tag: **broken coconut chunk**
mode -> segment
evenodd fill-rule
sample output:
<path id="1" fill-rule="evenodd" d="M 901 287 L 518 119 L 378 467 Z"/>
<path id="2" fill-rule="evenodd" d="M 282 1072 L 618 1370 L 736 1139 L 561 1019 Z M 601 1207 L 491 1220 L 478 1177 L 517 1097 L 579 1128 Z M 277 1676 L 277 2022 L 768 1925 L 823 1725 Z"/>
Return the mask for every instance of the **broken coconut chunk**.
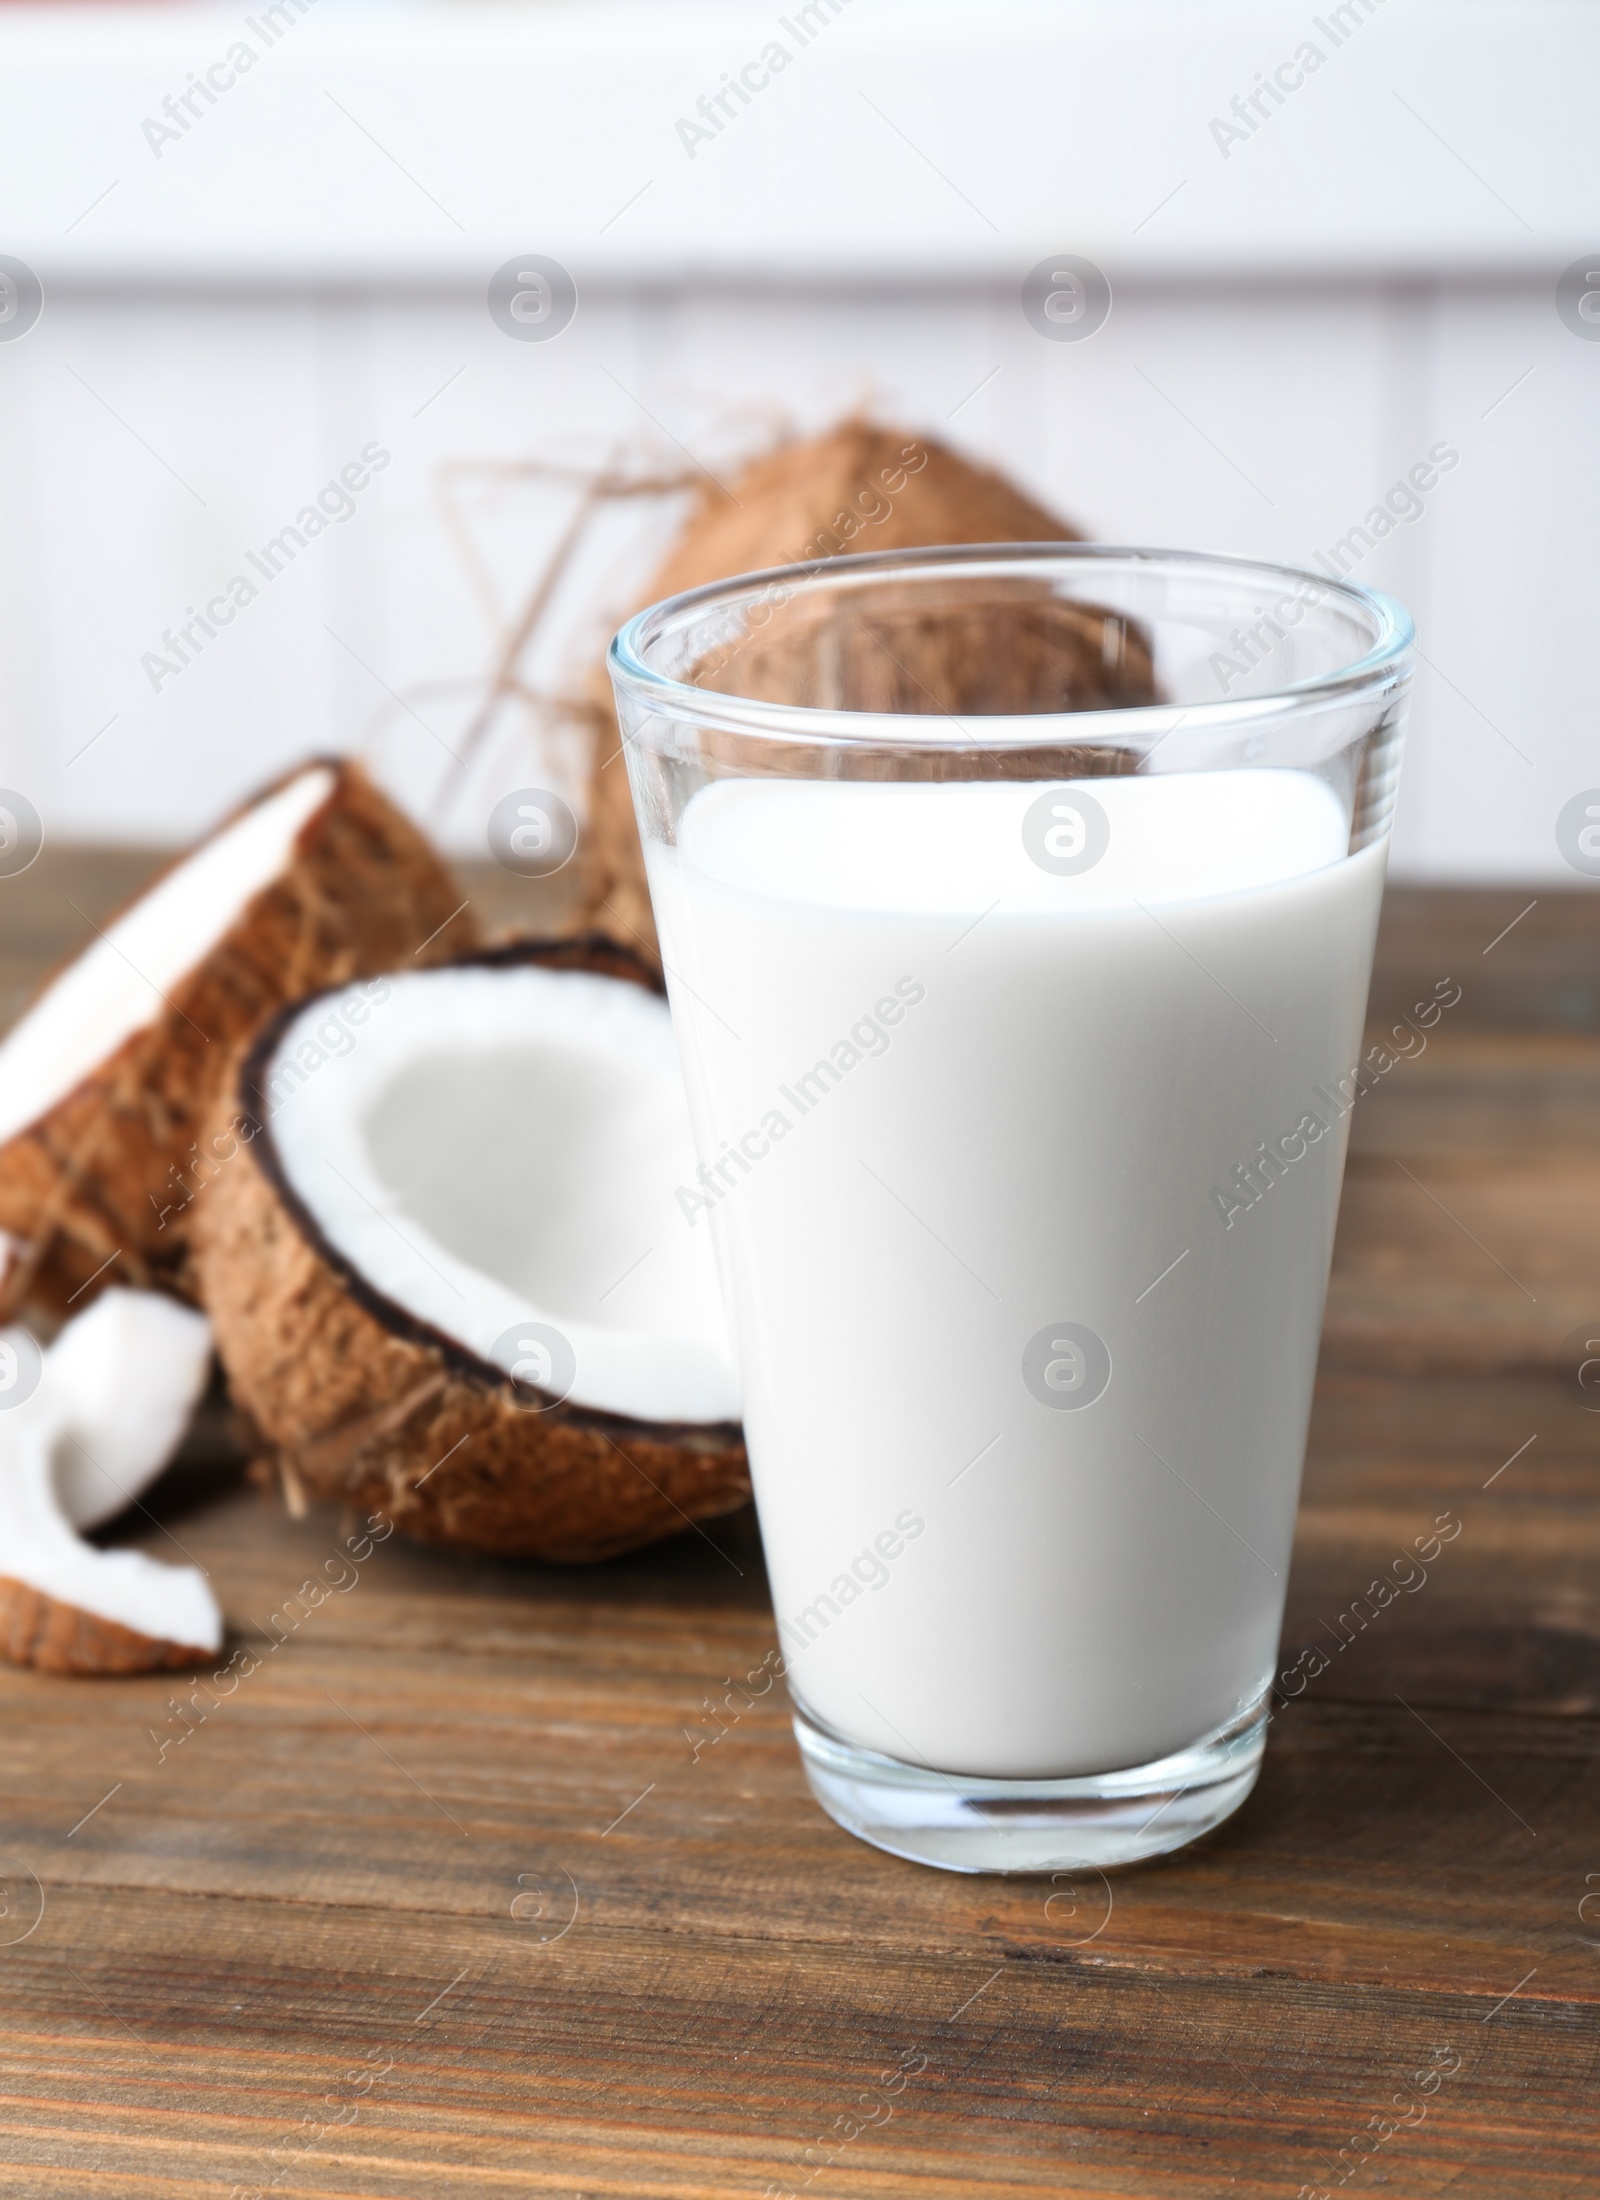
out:
<path id="1" fill-rule="evenodd" d="M 45 1355 L 44 1380 L 65 1421 L 55 1467 L 56 1488 L 65 1517 L 79 1529 L 98 1526 L 116 1516 L 152 1482 L 176 1452 L 207 1382 L 211 1360 L 210 1326 L 204 1316 L 162 1295 L 114 1287 L 65 1327 Z"/>
<path id="2" fill-rule="evenodd" d="M 211 1355 L 205 1318 L 155 1295 L 113 1290 L 67 1327 L 45 1355 L 34 1391 L 0 1415 L 0 1653 L 13 1662 L 57 1673 L 122 1674 L 183 1665 L 221 1645 L 223 1621 L 208 1583 L 197 1567 L 165 1565 L 134 1551 L 97 1549 L 75 1531 L 116 1515 L 148 1484 L 176 1451 L 206 1378 Z M 0 1332 L 8 1366 L 21 1366 L 34 1351 L 24 1331 Z"/>
<path id="3" fill-rule="evenodd" d="M 311 1493 L 387 1512 L 407 1534 L 462 1549 L 580 1561 L 616 1554 L 741 1504 L 749 1494 L 737 1392 L 709 1235 L 686 1230 L 674 1190 L 694 1177 L 693 1141 L 666 1001 L 638 958 L 599 940 L 528 943 L 390 980 L 359 1030 L 336 1036 L 326 994 L 285 1011 L 261 1033 L 222 1108 L 250 1120 L 253 1133 L 196 1213 L 195 1263 L 233 1392 Z"/>
<path id="4" fill-rule="evenodd" d="M 185 1290 L 187 1223 L 210 1157 L 200 1144 L 233 1048 L 285 999 L 414 960 L 437 961 L 472 943 L 454 879 L 417 831 L 352 763 L 322 762 L 300 769 L 245 807 L 135 900 L 50 983 L 0 1045 L 0 1228 L 16 1242 L 3 1281 L 5 1306 L 32 1299 L 59 1312 L 92 1283 L 163 1280 Z"/>

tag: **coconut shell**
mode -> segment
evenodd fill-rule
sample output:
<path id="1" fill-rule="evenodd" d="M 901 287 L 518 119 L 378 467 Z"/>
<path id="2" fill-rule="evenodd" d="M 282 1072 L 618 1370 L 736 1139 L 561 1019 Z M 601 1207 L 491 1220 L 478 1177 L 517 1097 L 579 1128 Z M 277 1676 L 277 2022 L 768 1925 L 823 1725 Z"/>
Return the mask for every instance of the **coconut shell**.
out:
<path id="1" fill-rule="evenodd" d="M 656 574 L 647 602 L 772 564 L 806 563 L 843 554 L 968 542 L 1075 541 L 1084 537 L 994 470 L 976 464 L 935 439 L 854 418 L 812 438 L 788 442 L 748 463 L 727 493 L 708 480 L 700 491 L 700 504 Z"/>
<path id="2" fill-rule="evenodd" d="M 253 1133 L 197 1208 L 192 1240 L 201 1289 L 233 1395 L 277 1450 L 288 1477 L 314 1496 L 386 1516 L 416 1540 L 469 1552 L 582 1562 L 612 1557 L 744 1504 L 751 1490 L 740 1428 L 645 1423 L 563 1402 L 530 1412 L 507 1375 L 376 1291 L 331 1245 L 285 1179 L 261 1096 L 278 1037 L 300 1002 L 273 1019 L 244 1055 L 216 1114 L 220 1126 L 248 1117 Z M 497 966 L 528 962 L 625 978 L 660 990 L 642 959 L 599 937 L 520 943 L 462 961 Z"/>
<path id="3" fill-rule="evenodd" d="M 0 1658 L 47 1673 L 87 1676 L 124 1675 L 193 1666 L 213 1655 L 202 1648 L 153 1639 L 127 1627 L 44 1594 L 15 1579 L 0 1576 Z"/>
<path id="4" fill-rule="evenodd" d="M 0 1147 L 0 1225 L 20 1248 L 4 1279 L 4 1309 L 29 1301 L 53 1312 L 114 1281 L 161 1286 L 194 1297 L 188 1262 L 189 1221 L 209 1176 L 200 1144 L 239 1045 L 274 1009 L 308 992 L 406 965 L 439 962 L 473 944 L 476 935 L 455 879 L 424 838 L 353 762 L 329 760 L 334 788 L 302 828 L 284 871 L 248 903 L 218 942 L 170 992 L 166 1007 L 37 1121 Z"/>
<path id="5" fill-rule="evenodd" d="M 997 576 L 988 583 L 981 610 L 961 584 L 920 583 L 903 589 L 878 587 L 869 614 L 852 613 L 845 620 L 830 602 L 801 596 L 773 609 L 764 627 L 695 665 L 694 684 L 711 691 L 820 709 L 966 718 L 1107 709 L 1152 698 L 1154 683 L 1147 643 L 1138 628 L 1097 608 L 1062 600 L 1037 581 Z M 986 752 L 977 759 L 981 767 L 998 766 L 1013 754 L 1061 754 L 1059 743 L 1038 752 Z M 974 776 L 971 754 L 951 758 L 964 778 Z"/>
<path id="6" fill-rule="evenodd" d="M 949 615 L 912 617 L 867 624 L 823 616 L 802 598 L 720 665 L 701 668 L 703 683 L 730 693 L 886 711 L 984 713 L 1109 708 L 1155 700 L 1156 690 L 1144 637 L 1125 622 L 1019 584 L 1014 618 L 982 623 L 953 603 Z M 727 492 L 708 482 L 682 534 L 644 593 L 646 603 L 747 572 L 861 552 L 968 543 L 1075 541 L 1083 538 L 993 470 L 978 466 L 931 438 L 851 420 L 814 439 L 790 442 L 747 465 Z M 633 944 L 660 965 L 640 842 L 608 684 L 601 675 L 592 695 L 600 719 L 584 849 L 584 898 L 590 921 Z M 997 776 L 1101 776 L 1131 769 L 1133 760 L 1116 751 L 1054 748 L 992 759 Z M 895 765 L 896 776 L 971 775 L 970 762 L 906 757 Z M 876 758 L 862 767 L 876 776 L 886 767 Z"/>

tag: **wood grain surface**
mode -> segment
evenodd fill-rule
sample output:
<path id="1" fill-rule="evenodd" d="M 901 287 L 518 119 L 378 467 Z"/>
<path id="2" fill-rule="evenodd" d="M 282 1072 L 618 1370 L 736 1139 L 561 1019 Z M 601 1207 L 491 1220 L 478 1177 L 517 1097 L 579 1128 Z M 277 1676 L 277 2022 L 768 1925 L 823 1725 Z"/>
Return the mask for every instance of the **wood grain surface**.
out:
<path id="1" fill-rule="evenodd" d="M 202 1563 L 221 1596 L 241 1677 L 78 1682 L 0 1670 L 0 2192 L 51 2195 L 472 2196 L 1280 2195 L 1364 2189 L 1466 2200 L 1600 2193 L 1600 1417 L 1586 1410 L 1562 1342 L 1600 1313 L 1600 895 L 1552 895 L 1508 892 L 1391 894 L 1373 996 L 1373 1032 L 1447 976 L 1463 998 L 1358 1106 L 1284 1639 L 1284 1685 L 1258 1790 L 1231 1824 L 1182 1856 L 1105 1879 L 962 1879 L 887 1859 L 838 1832 L 807 1797 L 778 1688 L 760 1694 L 774 1637 L 753 1516 L 744 1513 L 629 1560 L 583 1572 L 458 1560 L 383 1541 L 354 1563 L 337 1514 L 292 1519 L 248 1477 L 215 1401 L 175 1469 L 107 1538 Z M 61 853 L 0 890 L 0 1002 L 104 918 L 145 859 Z M 1453 1529 L 1421 1584 L 1380 1599 L 1372 1588 L 1438 1519 Z"/>

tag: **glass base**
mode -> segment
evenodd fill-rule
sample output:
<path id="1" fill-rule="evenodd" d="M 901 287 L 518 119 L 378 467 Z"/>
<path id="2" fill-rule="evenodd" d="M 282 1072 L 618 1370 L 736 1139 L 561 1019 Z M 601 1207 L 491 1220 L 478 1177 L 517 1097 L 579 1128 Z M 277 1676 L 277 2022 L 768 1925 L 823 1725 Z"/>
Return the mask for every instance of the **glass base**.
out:
<path id="1" fill-rule="evenodd" d="M 1040 1873 L 1073 1867 L 1099 1868 L 1132 1864 L 1182 1847 L 1221 1824 L 1245 1801 L 1258 1776 L 1270 1713 L 1266 1691 L 1248 1709 L 1185 1749 L 1156 1762 L 1109 1773 L 1066 1778 L 1011 1780 L 944 1773 L 858 1747 L 836 1734 L 795 1699 L 794 1726 L 809 1785 L 818 1802 L 841 1827 L 891 1854 L 943 1869 L 971 1873 Z"/>

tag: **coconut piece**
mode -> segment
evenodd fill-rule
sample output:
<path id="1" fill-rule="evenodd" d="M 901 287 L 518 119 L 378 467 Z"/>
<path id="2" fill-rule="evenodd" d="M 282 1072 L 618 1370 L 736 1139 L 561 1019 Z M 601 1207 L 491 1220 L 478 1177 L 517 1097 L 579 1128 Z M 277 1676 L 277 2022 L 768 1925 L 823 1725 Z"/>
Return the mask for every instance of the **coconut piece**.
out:
<path id="1" fill-rule="evenodd" d="M 1069 541 L 1083 538 L 996 472 L 974 464 L 934 439 L 853 419 L 813 439 L 788 442 L 745 467 L 727 491 L 703 481 L 697 508 L 642 598 L 645 603 L 744 573 L 787 564 L 813 564 L 841 554 L 971 543 Z M 1155 700 L 1156 690 L 1144 637 L 1121 619 L 1019 586 L 1014 619 L 977 624 L 970 612 L 927 617 L 927 602 L 875 635 L 799 601 L 706 679 L 726 692 L 824 702 L 848 693 L 853 707 L 920 712 L 1004 712 L 1118 707 Z M 589 794 L 583 885 L 589 920 L 626 938 L 658 966 L 659 956 L 639 838 L 608 683 L 600 673 L 591 686 L 599 728 Z M 1133 757 L 1103 749 L 1055 749 L 1014 753 L 993 767 L 1013 777 L 1083 776 L 1132 770 Z"/>
<path id="2" fill-rule="evenodd" d="M 185 1665 L 220 1646 L 223 1621 L 208 1583 L 197 1567 L 163 1565 L 139 1552 L 96 1549 L 75 1531 L 116 1515 L 162 1469 L 180 1442 L 210 1363 L 209 1328 L 204 1318 L 166 1299 L 114 1289 L 71 1323 L 46 1353 L 34 1393 L 0 1416 L 0 1656 L 60 1674 L 121 1674 Z M 33 1348 L 24 1331 L 0 1332 L 13 1366 Z"/>
<path id="3" fill-rule="evenodd" d="M 64 1517 L 78 1529 L 95 1527 L 115 1517 L 153 1481 L 177 1450 L 205 1387 L 212 1356 L 210 1325 L 204 1316 L 164 1295 L 109 1288 L 63 1329 L 45 1355 L 43 1380 L 63 1414 L 64 1426 L 55 1457 L 55 1487 Z"/>
<path id="4" fill-rule="evenodd" d="M 181 1666 L 217 1649 L 222 1641 L 222 1618 L 204 1575 L 193 1566 L 166 1566 L 136 1551 L 96 1549 L 78 1537 L 62 1510 L 54 1485 L 54 1453 L 62 1425 L 54 1413 L 40 1413 L 16 1425 L 0 1425 L 0 1653 L 14 1663 L 59 1673 L 121 1674 Z"/>
<path id="5" fill-rule="evenodd" d="M 460 951 L 473 937 L 455 881 L 415 828 L 349 762 L 320 762 L 296 771 L 257 798 L 161 876 L 56 976 L 0 1045 L 0 1225 L 21 1247 L 6 1271 L 6 1304 L 61 1309 L 116 1279 L 186 1290 L 189 1206 L 214 1166 L 199 1145 L 235 1046 L 280 1004 L 314 987 Z"/>
<path id="6" fill-rule="evenodd" d="M 642 962 L 606 941 L 529 942 L 392 980 L 348 1051 L 319 1064 L 303 1052 L 322 1022 L 327 996 L 288 1008 L 257 1036 L 219 1119 L 248 1118 L 251 1136 L 195 1215 L 195 1263 L 232 1389 L 306 1491 L 388 1514 L 410 1536 L 460 1549 L 573 1561 L 611 1556 L 742 1504 L 750 1493 L 735 1384 L 709 1234 L 688 1229 L 674 1193 L 696 1177 L 693 1141 L 666 1001 Z"/>

